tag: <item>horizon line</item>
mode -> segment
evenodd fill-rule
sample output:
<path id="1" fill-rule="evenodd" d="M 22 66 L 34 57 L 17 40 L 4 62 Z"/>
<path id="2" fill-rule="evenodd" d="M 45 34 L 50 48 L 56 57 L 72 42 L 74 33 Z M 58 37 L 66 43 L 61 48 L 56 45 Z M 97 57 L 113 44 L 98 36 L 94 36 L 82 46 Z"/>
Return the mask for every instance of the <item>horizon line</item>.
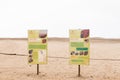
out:
<path id="1" fill-rule="evenodd" d="M 29 37 L 0 37 L 0 39 L 27 39 Z M 120 39 L 120 38 L 111 38 L 99 37 L 90 37 L 90 39 Z M 51 38 L 60 38 L 63 39 L 61 38 L 67 39 L 70 37 L 48 37 L 48 39 Z"/>

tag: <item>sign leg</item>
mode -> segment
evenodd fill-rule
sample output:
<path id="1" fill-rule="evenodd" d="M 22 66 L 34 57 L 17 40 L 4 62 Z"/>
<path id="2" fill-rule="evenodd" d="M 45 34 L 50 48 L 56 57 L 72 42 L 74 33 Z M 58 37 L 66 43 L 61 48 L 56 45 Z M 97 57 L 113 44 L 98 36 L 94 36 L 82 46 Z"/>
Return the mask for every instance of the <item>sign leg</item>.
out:
<path id="1" fill-rule="evenodd" d="M 37 75 L 39 75 L 39 64 L 37 64 Z"/>
<path id="2" fill-rule="evenodd" d="M 80 77 L 81 76 L 80 71 L 80 65 L 78 65 L 78 77 Z"/>

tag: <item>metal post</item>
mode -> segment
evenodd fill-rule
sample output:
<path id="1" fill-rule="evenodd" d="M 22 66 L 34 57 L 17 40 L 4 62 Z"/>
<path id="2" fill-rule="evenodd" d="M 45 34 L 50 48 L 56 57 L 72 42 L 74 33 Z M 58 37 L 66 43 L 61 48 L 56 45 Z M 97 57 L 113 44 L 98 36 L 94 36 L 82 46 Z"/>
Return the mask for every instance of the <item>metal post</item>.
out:
<path id="1" fill-rule="evenodd" d="M 37 75 L 39 75 L 39 64 L 37 64 Z"/>
<path id="2" fill-rule="evenodd" d="M 78 65 L 78 77 L 80 77 L 81 76 L 80 71 L 80 65 Z"/>

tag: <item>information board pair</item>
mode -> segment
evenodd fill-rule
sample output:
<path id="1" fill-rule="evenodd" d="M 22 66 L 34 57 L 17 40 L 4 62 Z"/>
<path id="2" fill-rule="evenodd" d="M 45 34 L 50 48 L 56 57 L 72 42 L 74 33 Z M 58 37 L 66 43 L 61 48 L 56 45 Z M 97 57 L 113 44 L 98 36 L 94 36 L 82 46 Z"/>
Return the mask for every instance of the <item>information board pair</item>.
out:
<path id="1" fill-rule="evenodd" d="M 89 29 L 77 29 L 73 30 L 69 30 L 69 56 L 70 54 L 69 60 L 70 64 L 84 65 L 88 65 L 89 64 L 90 52 L 90 48 L 89 33 L 90 33 Z M 28 63 L 31 64 L 47 64 L 48 60 L 48 43 L 47 30 L 28 30 L 28 55 L 29 53 L 28 58 Z"/>

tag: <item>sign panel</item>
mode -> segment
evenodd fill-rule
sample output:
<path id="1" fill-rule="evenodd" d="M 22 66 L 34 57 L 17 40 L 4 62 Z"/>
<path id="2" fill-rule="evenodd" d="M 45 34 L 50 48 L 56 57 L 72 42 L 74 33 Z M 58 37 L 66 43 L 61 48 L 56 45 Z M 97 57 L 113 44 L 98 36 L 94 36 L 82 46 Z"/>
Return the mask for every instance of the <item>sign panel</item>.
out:
<path id="1" fill-rule="evenodd" d="M 31 64 L 46 64 L 47 62 L 47 40 L 48 42 L 47 35 L 47 30 L 28 30 L 28 55 L 29 53 L 28 58 L 28 63 Z"/>
<path id="2" fill-rule="evenodd" d="M 89 49 L 90 44 L 89 39 L 89 29 L 85 29 L 83 30 L 69 30 L 69 37 L 70 41 L 69 39 L 69 45 L 70 59 L 70 64 L 75 64 L 82 65 L 80 64 L 86 65 L 90 64 L 89 63 L 90 47 Z"/>

